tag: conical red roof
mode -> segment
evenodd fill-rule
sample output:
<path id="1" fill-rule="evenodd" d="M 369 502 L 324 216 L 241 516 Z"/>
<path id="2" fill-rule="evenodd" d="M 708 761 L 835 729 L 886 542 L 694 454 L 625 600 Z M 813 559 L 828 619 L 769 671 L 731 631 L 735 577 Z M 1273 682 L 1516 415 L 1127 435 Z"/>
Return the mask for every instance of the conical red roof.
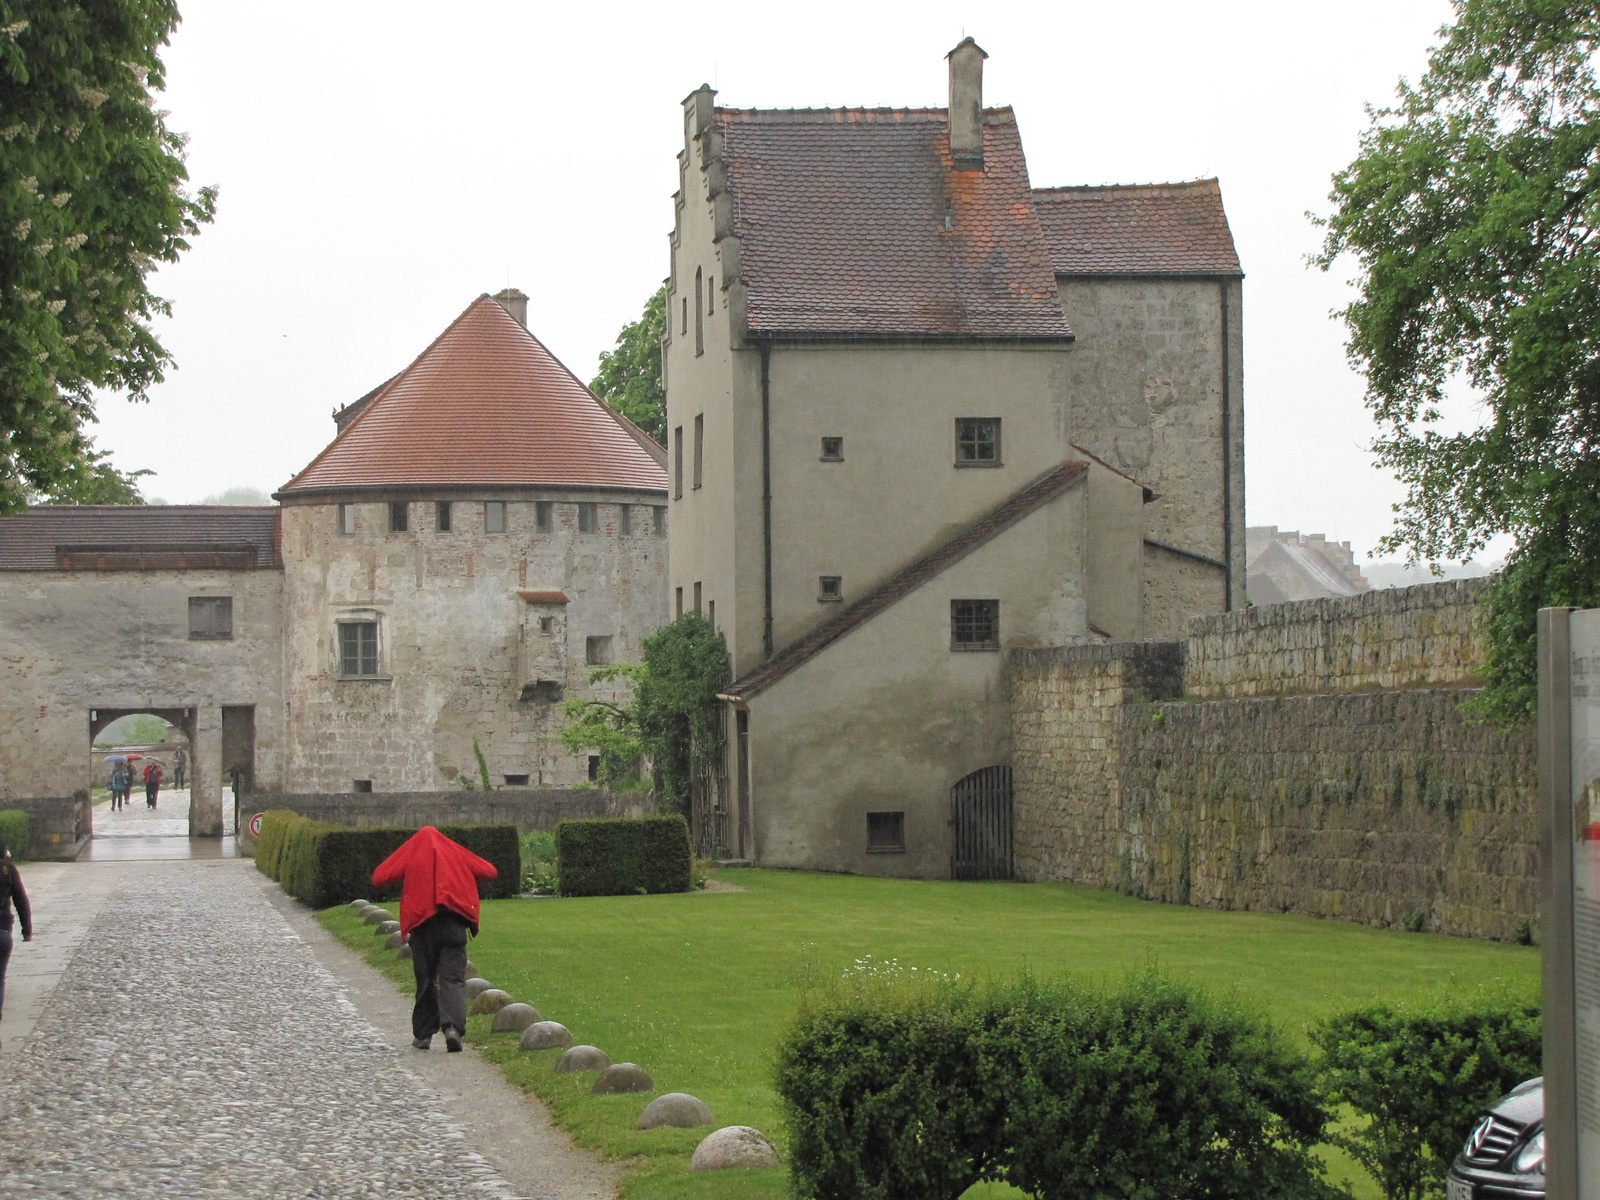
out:
<path id="1" fill-rule="evenodd" d="M 412 486 L 526 486 L 665 491 L 664 451 L 633 424 L 606 407 L 494 299 L 480 295 L 408 368 L 386 384 L 351 424 L 281 491 Z"/>

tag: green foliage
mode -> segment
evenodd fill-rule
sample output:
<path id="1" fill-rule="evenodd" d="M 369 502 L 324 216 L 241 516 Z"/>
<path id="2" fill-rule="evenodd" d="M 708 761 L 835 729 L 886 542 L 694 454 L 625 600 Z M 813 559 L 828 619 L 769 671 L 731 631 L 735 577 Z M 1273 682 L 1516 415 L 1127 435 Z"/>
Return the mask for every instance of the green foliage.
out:
<path id="1" fill-rule="evenodd" d="M 119 719 L 113 722 L 100 733 L 96 745 L 120 746 L 161 744 L 166 736 L 166 722 L 152 714 L 134 714 Z"/>
<path id="2" fill-rule="evenodd" d="M 664 285 L 647 302 L 640 319 L 623 326 L 612 351 L 602 352 L 598 374 L 589 386 L 607 405 L 633 422 L 658 442 L 664 443 L 666 436 L 666 399 L 662 376 L 662 338 L 665 325 L 666 296 Z"/>
<path id="3" fill-rule="evenodd" d="M 168 131 L 152 96 L 165 86 L 159 53 L 179 19 L 173 0 L 0 0 L 0 204 L 0 429 L 0 511 L 16 510 L 31 492 L 67 499 L 115 483 L 115 472 L 91 452 L 82 427 L 94 418 L 94 389 L 124 389 L 140 401 L 171 360 L 149 326 L 170 307 L 147 289 L 147 277 L 160 263 L 176 261 L 192 235 L 214 216 L 215 190 L 186 193 L 182 135 Z"/>
<path id="4" fill-rule="evenodd" d="M 29 815 L 24 811 L 18 809 L 0 810 L 0 838 L 4 838 L 4 843 L 12 858 L 19 861 L 27 858 L 30 850 L 31 840 Z"/>
<path id="5" fill-rule="evenodd" d="M 1520 1082 L 1542 1073 L 1541 1017 L 1537 1003 L 1480 998 L 1474 1001 L 1412 1010 L 1381 1004 L 1337 1014 L 1313 1026 L 1312 1039 L 1322 1053 L 1323 1086 L 1330 1102 L 1347 1104 L 1368 1123 L 1358 1131 L 1329 1139 L 1342 1146 L 1375 1177 L 1388 1200 L 1421 1200 L 1444 1195 L 1444 1174 L 1483 1109 Z"/>
<path id="6" fill-rule="evenodd" d="M 562 895 L 591 896 L 685 892 L 691 888 L 693 857 L 687 821 L 680 815 L 634 818 L 613 818 L 560 821 L 555 831 L 558 889 Z"/>
<path id="7" fill-rule="evenodd" d="M 123 473 L 111 464 L 109 451 L 90 451 L 86 447 L 80 460 L 70 465 L 51 493 L 39 501 L 45 504 L 143 505 L 147 503 L 141 492 L 138 479 L 156 473 L 148 468 Z"/>
<path id="8" fill-rule="evenodd" d="M 909 981 L 901 970 L 832 991 L 804 1008 L 777 1052 L 777 1088 L 788 1116 L 795 1195 L 807 1200 L 947 1198 L 953 1200 L 978 1181 L 1001 1179 L 1031 1195 L 1058 1200 L 1089 1196 L 1130 1200 L 1337 1196 L 1312 1152 L 1329 1117 L 1315 1092 L 1312 1067 L 1263 1018 L 1146 971 L 1117 989 L 1031 980 L 979 990 L 954 980 Z"/>
<path id="9" fill-rule="evenodd" d="M 521 886 L 523 891 L 538 894 L 554 894 L 557 890 L 556 861 L 557 856 L 555 835 L 551 832 L 533 831 L 522 836 L 521 845 L 522 877 Z"/>
<path id="10" fill-rule="evenodd" d="M 637 677 L 632 709 L 642 743 L 654 766 L 658 807 L 664 812 L 688 813 L 692 780 L 697 770 L 714 767 L 722 759 L 725 741 L 723 704 L 715 699 L 731 681 L 731 665 L 724 636 L 699 614 L 690 611 L 652 634 L 643 643 L 643 672 Z"/>
<path id="11" fill-rule="evenodd" d="M 256 849 L 256 866 L 264 874 L 280 883 L 286 893 L 314 907 L 345 903 L 360 897 L 376 900 L 399 898 L 400 888 L 378 890 L 370 883 L 373 870 L 417 830 L 396 828 L 347 829 L 305 818 L 288 810 L 266 811 Z M 495 880 L 478 881 L 481 898 L 506 898 L 517 894 L 521 878 L 520 845 L 514 825 L 480 825 L 476 826 L 438 826 L 440 832 L 495 865 L 499 874 Z"/>
<path id="12" fill-rule="evenodd" d="M 578 754 L 591 749 L 598 751 L 600 762 L 596 781 L 614 791 L 636 790 L 648 785 L 640 776 L 640 761 L 644 754 L 644 743 L 638 729 L 635 706 L 621 707 L 606 701 L 581 697 L 565 702 L 563 709 L 567 722 L 560 735 L 563 746 L 571 753 Z M 647 669 L 641 664 L 613 664 L 597 668 L 589 674 L 590 684 L 606 684 L 618 679 L 629 679 L 636 685 Z"/>
<path id="13" fill-rule="evenodd" d="M 481 791 L 488 792 L 493 790 L 486 758 L 476 738 L 473 743 L 473 750 L 477 761 Z"/>
<path id="14" fill-rule="evenodd" d="M 1517 544 L 1489 601 L 1487 683 L 1479 709 L 1507 725 L 1525 721 L 1534 711 L 1534 611 L 1545 604 L 1595 604 L 1600 598 L 1600 307 L 1600 95 L 1591 58 L 1600 37 L 1600 13 L 1592 6 L 1546 0 L 1455 0 L 1455 23 L 1445 29 L 1418 86 L 1401 85 L 1396 106 L 1374 111 L 1357 160 L 1336 176 L 1320 264 L 1326 269 L 1347 253 L 1356 259 L 1359 297 L 1344 311 L 1352 363 L 1367 376 L 1367 401 L 1381 428 L 1373 449 L 1408 488 L 1394 532 L 1379 545 L 1429 560 L 1466 559 L 1496 533 L 1513 533 Z M 1476 429 L 1450 434 L 1442 426 L 1446 390 L 1464 380 L 1481 396 L 1487 420 Z"/>

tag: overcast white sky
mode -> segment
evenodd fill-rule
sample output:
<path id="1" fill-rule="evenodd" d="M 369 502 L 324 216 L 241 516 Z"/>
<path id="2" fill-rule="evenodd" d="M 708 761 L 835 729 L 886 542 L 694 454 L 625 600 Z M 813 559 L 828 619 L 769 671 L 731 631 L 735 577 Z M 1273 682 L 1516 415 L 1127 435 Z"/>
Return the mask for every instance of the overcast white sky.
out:
<path id="1" fill-rule="evenodd" d="M 1353 157 L 1366 103 L 1388 101 L 1400 76 L 1419 76 L 1448 0 L 1348 0 L 1340 5 L 1152 0 L 1137 4 L 740 6 L 515 3 L 487 0 L 425 5 L 397 0 L 187 0 L 168 60 L 170 127 L 189 133 L 192 180 L 221 187 L 218 219 L 155 284 L 175 305 L 160 333 L 180 364 L 144 407 L 103 399 L 98 437 L 122 468 L 154 467 L 145 493 L 184 504 L 231 486 L 279 487 L 333 436 L 329 414 L 407 364 L 476 295 L 512 284 L 530 293 L 530 327 L 583 379 L 665 274 L 683 96 L 706 80 L 737 106 L 943 105 L 946 52 L 966 33 L 986 48 L 985 101 L 1016 107 L 1035 186 L 1218 177 L 1244 267 L 1248 521 L 1347 538 L 1363 553 L 1387 530 L 1399 487 L 1370 466 L 1372 427 L 1330 311 L 1343 304 L 1343 284 L 1303 264 L 1320 241 L 1306 210 L 1326 211 L 1330 175 Z"/>

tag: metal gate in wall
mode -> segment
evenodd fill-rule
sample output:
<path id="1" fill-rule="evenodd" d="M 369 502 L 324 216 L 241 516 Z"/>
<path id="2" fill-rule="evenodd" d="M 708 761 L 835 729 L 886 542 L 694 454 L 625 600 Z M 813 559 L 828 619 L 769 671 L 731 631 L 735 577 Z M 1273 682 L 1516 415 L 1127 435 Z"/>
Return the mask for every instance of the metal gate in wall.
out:
<path id="1" fill-rule="evenodd" d="M 994 766 L 978 770 L 958 781 L 951 790 L 951 819 L 952 839 L 951 878 L 957 880 L 1011 879 L 1013 871 L 1013 808 L 1012 769 L 1008 766 Z"/>

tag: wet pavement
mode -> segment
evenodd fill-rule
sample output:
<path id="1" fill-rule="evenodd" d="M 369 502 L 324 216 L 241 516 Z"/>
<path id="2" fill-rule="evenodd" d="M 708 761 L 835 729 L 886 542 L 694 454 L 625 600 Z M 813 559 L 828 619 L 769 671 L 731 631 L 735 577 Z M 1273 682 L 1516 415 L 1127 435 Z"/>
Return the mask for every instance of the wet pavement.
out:
<path id="1" fill-rule="evenodd" d="M 109 801 L 95 804 L 93 812 L 93 837 L 78 856 L 78 862 L 139 861 L 232 858 L 238 857 L 237 842 L 232 833 L 233 807 L 232 791 L 224 789 L 222 793 L 226 833 L 220 838 L 189 838 L 189 790 L 164 790 L 158 795 L 156 808 L 148 807 L 142 789 L 135 791 L 126 806 L 113 812 Z"/>

